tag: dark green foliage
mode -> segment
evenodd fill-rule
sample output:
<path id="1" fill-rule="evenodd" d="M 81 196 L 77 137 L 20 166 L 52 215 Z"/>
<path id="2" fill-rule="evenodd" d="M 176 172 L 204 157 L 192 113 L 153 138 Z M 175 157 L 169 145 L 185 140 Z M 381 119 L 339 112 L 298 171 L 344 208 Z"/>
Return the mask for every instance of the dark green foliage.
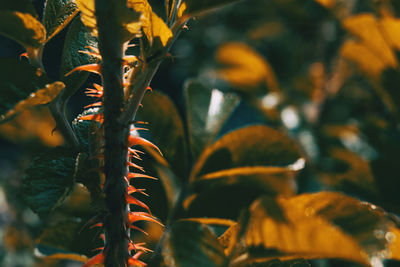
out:
<path id="1" fill-rule="evenodd" d="M 36 68 L 27 63 L 20 60 L 1 58 L 0 63 L 3 67 L 0 73 L 0 100 L 1 98 L 0 107 L 0 116 L 5 115 L 10 110 L 14 108 L 16 104 L 30 96 L 31 94 L 44 87 L 49 81 L 46 75 Z"/>
<path id="2" fill-rule="evenodd" d="M 22 191 L 24 196 L 24 200 L 31 209 L 43 217 L 60 205 L 68 195 L 74 184 L 74 175 L 76 159 L 76 154 L 64 148 L 58 148 L 39 155 L 35 158 L 32 161 L 26 170 L 26 173 L 22 182 Z"/>

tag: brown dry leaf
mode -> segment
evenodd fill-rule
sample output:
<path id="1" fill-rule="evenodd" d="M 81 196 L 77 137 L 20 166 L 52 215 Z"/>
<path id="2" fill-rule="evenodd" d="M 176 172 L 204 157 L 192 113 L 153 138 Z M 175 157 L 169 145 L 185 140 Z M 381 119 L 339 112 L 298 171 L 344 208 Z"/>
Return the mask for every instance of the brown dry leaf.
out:
<path id="1" fill-rule="evenodd" d="M 308 258 L 340 258 L 371 266 L 373 261 L 380 261 L 389 256 L 384 253 L 390 242 L 384 237 L 393 231 L 394 224 L 385 212 L 373 205 L 335 192 L 320 192 L 311 194 L 303 194 L 295 197 L 274 199 L 267 197 L 260 198 L 253 203 L 250 208 L 250 217 L 246 225 L 243 240 L 249 248 L 256 247 L 262 247 L 270 252 L 269 257 L 279 257 L 290 256 Z M 391 243 L 394 247 L 395 243 Z"/>
<path id="2" fill-rule="evenodd" d="M 383 36 L 380 28 L 378 19 L 372 14 L 361 14 L 352 16 L 347 18 L 342 21 L 343 27 L 352 34 L 359 38 L 362 42 L 371 52 L 373 54 L 380 58 L 383 63 L 388 67 L 396 67 L 398 63 L 394 53 L 386 41 L 384 36 Z M 356 53 L 359 57 L 363 57 L 365 55 L 359 51 Z"/>
<path id="3" fill-rule="evenodd" d="M 19 115 L 7 123 L 0 126 L 0 135 L 6 139 L 17 143 L 26 142 L 34 140 L 40 140 L 43 144 L 47 146 L 54 147 L 61 145 L 63 142 L 63 138 L 59 133 L 55 132 L 52 134 L 55 124 L 51 115 L 47 108 L 32 108 L 34 109 L 25 110 Z"/>
<path id="4" fill-rule="evenodd" d="M 47 84 L 45 88 L 39 90 L 34 93 L 33 93 L 26 99 L 19 102 L 13 109 L 9 111 L 5 114 L 4 119 L 10 118 L 12 116 L 21 112 L 26 109 L 30 108 L 34 106 L 47 104 L 53 100 L 65 87 L 64 83 L 58 81 L 51 84 Z"/>
<path id="5" fill-rule="evenodd" d="M 218 50 L 216 56 L 217 59 L 220 63 L 229 66 L 218 71 L 218 75 L 223 79 L 240 89 L 247 89 L 256 87 L 265 82 L 269 89 L 273 91 L 278 91 L 279 89 L 278 83 L 276 79 L 274 71 L 267 61 L 257 52 L 249 46 L 243 43 L 235 42 L 223 44 Z"/>

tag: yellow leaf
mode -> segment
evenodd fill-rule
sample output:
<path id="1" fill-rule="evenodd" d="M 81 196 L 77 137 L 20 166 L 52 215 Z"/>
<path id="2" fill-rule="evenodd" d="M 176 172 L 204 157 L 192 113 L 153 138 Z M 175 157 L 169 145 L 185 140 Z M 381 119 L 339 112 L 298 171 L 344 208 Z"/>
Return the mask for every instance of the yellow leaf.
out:
<path id="1" fill-rule="evenodd" d="M 63 138 L 56 130 L 53 134 L 52 131 L 55 127 L 55 123 L 47 107 L 45 108 L 37 108 L 25 110 L 19 115 L 6 123 L 0 126 L 0 135 L 4 138 L 13 142 L 19 143 L 24 142 L 35 141 L 40 140 L 43 144 L 52 147 L 60 146 L 63 142 Z"/>
<path id="2" fill-rule="evenodd" d="M 46 31 L 43 25 L 35 18 L 31 14 L 27 13 L 23 13 L 16 11 L 0 11 L 0 33 L 16 41 L 26 48 L 37 48 L 43 45 L 45 41 L 46 35 Z"/>
<path id="3" fill-rule="evenodd" d="M 335 192 L 321 192 L 310 194 L 304 194 L 287 199 L 281 197 L 276 200 L 266 197 L 256 200 L 250 207 L 250 217 L 246 227 L 243 239 L 248 247 L 262 247 L 270 251 L 277 251 L 269 256 L 290 256 L 306 258 L 340 258 L 368 265 L 373 261 L 382 260 L 386 257 L 384 251 L 389 243 L 383 238 L 394 225 L 387 214 L 373 205 Z"/>
<path id="4" fill-rule="evenodd" d="M 400 50 L 400 19 L 389 16 L 384 16 L 380 21 L 381 29 L 386 41 L 387 41 L 389 45 L 398 50 Z"/>
<path id="5" fill-rule="evenodd" d="M 13 109 L 9 111 L 5 114 L 4 119 L 6 119 L 26 109 L 34 106 L 46 104 L 52 101 L 65 87 L 64 83 L 58 81 L 51 84 L 47 84 L 45 88 L 41 89 L 36 92 L 31 94 L 28 98 L 19 102 Z"/>
<path id="6" fill-rule="evenodd" d="M 228 227 L 232 226 L 237 223 L 236 222 L 229 219 L 215 218 L 185 218 L 181 220 L 184 221 L 192 221 L 197 222 L 202 224 L 211 225 L 228 226 Z"/>
<path id="7" fill-rule="evenodd" d="M 381 32 L 377 18 L 373 14 L 369 14 L 365 14 L 355 15 L 347 18 L 342 21 L 344 28 L 352 34 L 356 36 L 361 40 L 363 45 L 364 45 L 370 49 L 371 53 L 380 58 L 383 63 L 387 66 L 392 67 L 396 67 L 398 63 L 394 53 L 385 39 Z M 365 56 L 361 51 L 356 53 L 356 56 L 361 57 Z"/>
<path id="8" fill-rule="evenodd" d="M 160 42 L 156 45 L 163 47 L 165 47 L 170 39 L 171 39 L 173 35 L 172 32 L 162 19 L 153 12 L 151 7 L 147 0 L 128 0 L 127 4 L 129 8 L 131 8 L 137 12 L 140 12 L 142 15 L 141 19 L 143 31 L 147 38 L 151 46 L 155 42 Z"/>
<path id="9" fill-rule="evenodd" d="M 277 91 L 279 88 L 274 72 L 269 64 L 261 55 L 246 44 L 233 42 L 231 43 L 226 43 L 219 48 L 217 52 L 216 57 L 219 62 L 229 66 L 217 72 L 219 76 L 230 83 L 234 86 L 240 89 L 253 88 L 265 83 L 271 91 Z"/>
<path id="10" fill-rule="evenodd" d="M 76 3 L 78 8 L 81 12 L 81 19 L 85 26 L 92 30 L 92 34 L 93 36 L 97 36 L 97 26 L 96 19 L 94 14 L 95 8 L 94 0 L 76 0 Z"/>
<path id="11" fill-rule="evenodd" d="M 365 44 L 352 40 L 347 40 L 342 46 L 340 50 L 341 56 L 353 62 L 357 65 L 359 69 L 367 74 L 372 76 L 374 78 L 378 78 L 382 72 L 387 66 L 387 65 L 378 54 L 373 53 Z"/>
<path id="12" fill-rule="evenodd" d="M 393 227 L 388 233 L 385 237 L 388 241 L 389 242 L 388 251 L 390 251 L 390 258 L 396 260 L 400 261 L 400 229 Z"/>
<path id="13" fill-rule="evenodd" d="M 119 14 L 114 15 L 118 20 L 122 28 L 126 30 L 122 32 L 122 34 L 124 41 L 128 41 L 135 37 L 140 37 L 141 21 L 142 15 L 136 11 L 133 12 L 130 8 L 130 3 L 133 1 L 118 0 L 114 0 L 115 8 L 115 12 Z M 97 24 L 95 14 L 94 15 L 95 7 L 94 0 L 76 0 L 76 4 L 81 12 L 81 19 L 85 26 L 91 29 L 92 36 L 97 36 Z M 141 2 L 148 2 L 143 0 L 139 0 Z M 137 2 L 138 0 L 132 0 Z M 114 16 L 111 13 L 110 16 Z"/>

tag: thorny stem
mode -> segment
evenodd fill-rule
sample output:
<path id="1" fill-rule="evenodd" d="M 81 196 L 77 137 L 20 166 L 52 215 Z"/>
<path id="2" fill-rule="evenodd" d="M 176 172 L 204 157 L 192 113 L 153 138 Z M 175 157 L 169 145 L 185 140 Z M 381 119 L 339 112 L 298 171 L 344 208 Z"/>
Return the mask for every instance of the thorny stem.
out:
<path id="1" fill-rule="evenodd" d="M 123 70 L 122 64 L 123 48 L 122 38 L 117 34 L 121 32 L 119 24 L 116 19 L 117 17 L 116 1 L 102 0 L 95 0 L 95 13 L 97 20 L 99 47 L 102 58 L 101 68 L 104 92 L 104 139 L 105 143 L 104 154 L 104 162 L 105 184 L 104 189 L 107 212 L 103 222 L 106 241 L 104 251 L 104 265 L 107 267 L 126 267 L 129 255 L 128 248 L 129 231 L 126 227 L 126 220 L 128 211 L 128 207 L 125 198 L 126 187 L 127 185 L 123 177 L 126 175 L 127 169 L 126 165 L 127 155 L 127 140 L 129 132 L 129 128 L 116 119 L 121 116 L 124 99 L 122 80 Z"/>

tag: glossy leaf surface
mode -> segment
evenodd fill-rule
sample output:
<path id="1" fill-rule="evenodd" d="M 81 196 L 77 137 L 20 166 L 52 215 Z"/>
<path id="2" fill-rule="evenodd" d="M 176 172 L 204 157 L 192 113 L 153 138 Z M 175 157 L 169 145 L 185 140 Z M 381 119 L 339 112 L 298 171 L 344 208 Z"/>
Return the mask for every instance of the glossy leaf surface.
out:
<path id="1" fill-rule="evenodd" d="M 271 251 L 263 256 L 292 256 L 308 258 L 340 258 L 364 264 L 369 264 L 389 256 L 385 248 L 392 242 L 387 237 L 395 225 L 385 212 L 373 205 L 339 193 L 329 192 L 321 192 L 312 194 L 304 194 L 289 199 L 283 198 L 274 199 L 267 197 L 260 198 L 251 205 L 248 220 L 244 219 L 246 223 L 243 239 L 249 249 L 262 248 Z"/>
<path id="2" fill-rule="evenodd" d="M 198 157 L 206 145 L 212 142 L 212 140 L 220 130 L 224 123 L 237 105 L 239 101 L 238 97 L 231 93 L 224 93 L 216 89 L 210 90 L 202 85 L 199 81 L 194 80 L 190 80 L 186 82 L 184 90 L 186 102 L 188 128 L 191 150 L 194 158 Z"/>
<path id="3" fill-rule="evenodd" d="M 68 25 L 69 22 L 74 18 L 78 11 L 76 4 L 71 0 L 47 0 L 45 3 L 43 19 L 43 23 L 46 29 L 47 33 L 47 42 Z"/>
<path id="4" fill-rule="evenodd" d="M 219 243 L 213 232 L 205 225 L 191 221 L 177 221 L 172 226 L 166 238 L 166 243 L 163 254 L 166 265 L 171 267 L 186 266 L 198 266 L 200 267 L 223 266 L 226 260 L 223 250 L 223 248 Z"/>
<path id="5" fill-rule="evenodd" d="M 33 93 L 40 89 L 45 87 L 49 80 L 46 75 L 29 64 L 15 59 L 0 59 L 0 65 L 3 69 L 0 73 L 0 85 L 1 89 L 0 94 L 1 101 L 0 106 L 0 119 L 3 119 L 5 114 L 16 106 L 19 102 L 28 98 Z"/>
<path id="6" fill-rule="evenodd" d="M 41 154 L 32 160 L 26 171 L 22 184 L 22 190 L 25 201 L 32 210 L 41 216 L 45 216 L 61 204 L 71 190 L 73 185 L 73 176 L 76 159 L 74 153 L 62 148 L 57 148 L 46 153 Z"/>
<path id="7" fill-rule="evenodd" d="M 292 164 L 302 157 L 299 148 L 295 142 L 282 133 L 267 126 L 261 125 L 254 125 L 245 127 L 229 132 L 204 150 L 194 168 L 191 177 L 191 181 L 198 180 L 200 176 L 223 170 L 231 169 L 240 167 L 263 166 L 268 166 L 283 167 Z"/>

